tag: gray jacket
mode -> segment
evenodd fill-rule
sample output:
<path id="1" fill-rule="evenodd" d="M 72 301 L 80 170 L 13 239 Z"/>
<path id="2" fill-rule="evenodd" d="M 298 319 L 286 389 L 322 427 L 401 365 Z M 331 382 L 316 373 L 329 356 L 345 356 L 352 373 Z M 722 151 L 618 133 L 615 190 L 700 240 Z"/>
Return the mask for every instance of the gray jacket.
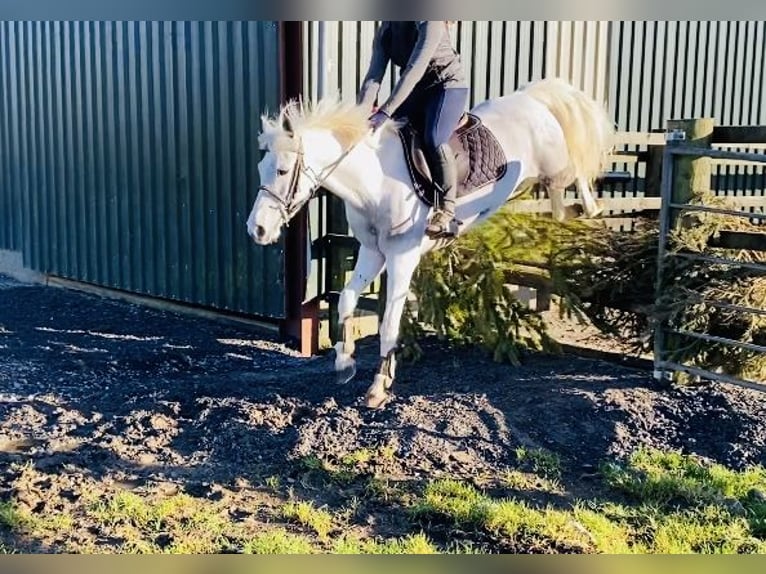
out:
<path id="1" fill-rule="evenodd" d="M 382 23 L 374 39 L 370 64 L 357 98 L 358 103 L 368 105 L 371 109 L 379 91 L 389 60 L 401 68 L 400 78 L 388 99 L 378 109 L 391 116 L 413 91 L 423 90 L 438 84 L 448 87 L 466 87 L 465 76 L 459 56 L 452 46 L 447 25 L 445 21 L 388 21 Z"/>

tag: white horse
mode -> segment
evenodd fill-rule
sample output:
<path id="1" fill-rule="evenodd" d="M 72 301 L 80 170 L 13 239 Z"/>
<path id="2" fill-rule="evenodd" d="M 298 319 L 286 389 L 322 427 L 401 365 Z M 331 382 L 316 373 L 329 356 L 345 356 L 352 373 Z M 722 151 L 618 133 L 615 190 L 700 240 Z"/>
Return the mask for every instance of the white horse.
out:
<path id="1" fill-rule="evenodd" d="M 366 394 L 366 406 L 379 409 L 391 398 L 389 393 L 395 377 L 395 355 L 401 318 L 413 274 L 423 254 L 444 244 L 443 240 L 433 240 L 424 234 L 431 208 L 416 196 L 400 140 L 395 133 L 397 126 L 390 122 L 372 133 L 367 125 L 368 110 L 332 98 L 308 106 L 289 101 L 274 119 L 263 116 L 259 144 L 265 152 L 258 166 L 261 186 L 247 221 L 248 234 L 261 246 L 277 242 L 283 228 L 320 186 L 344 200 L 348 225 L 360 245 L 356 267 L 339 300 L 340 339 L 335 346 L 335 367 L 340 380 L 347 381 L 355 374 L 353 316 L 360 294 L 385 268 L 387 272 L 387 300 L 380 328 L 380 367 Z M 548 79 L 535 82 L 509 95 L 484 101 L 470 110 L 492 132 L 509 161 L 503 177 L 458 200 L 455 217 L 462 222 L 460 234 L 482 221 L 515 196 L 521 181 L 535 177 L 549 193 L 554 219 L 564 220 L 563 189 L 575 181 L 586 217 L 593 217 L 601 213 L 589 185 L 602 172 L 611 149 L 614 127 L 605 110 L 587 95 L 562 80 Z"/>

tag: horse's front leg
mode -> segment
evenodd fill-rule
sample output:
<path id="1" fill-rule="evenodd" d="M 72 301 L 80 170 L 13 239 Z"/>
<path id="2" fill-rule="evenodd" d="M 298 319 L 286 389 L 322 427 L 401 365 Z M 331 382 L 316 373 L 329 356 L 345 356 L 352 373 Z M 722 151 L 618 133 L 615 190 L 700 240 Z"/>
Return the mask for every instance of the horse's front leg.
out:
<path id="1" fill-rule="evenodd" d="M 383 268 L 385 260 L 380 251 L 362 245 L 359 250 L 353 276 L 341 293 L 338 306 L 340 337 L 335 346 L 336 356 L 335 362 L 336 380 L 341 384 L 346 383 L 352 379 L 356 372 L 356 365 L 353 355 L 355 348 L 353 333 L 353 314 L 361 294 L 380 273 Z"/>
<path id="2" fill-rule="evenodd" d="M 418 247 L 401 254 L 389 255 L 387 262 L 387 297 L 385 310 L 379 331 L 380 335 L 380 363 L 378 371 L 366 394 L 366 405 L 370 408 L 382 408 L 390 398 L 390 390 L 394 382 L 396 365 L 395 353 L 398 340 L 401 320 L 412 277 L 420 259 L 420 252 Z"/>

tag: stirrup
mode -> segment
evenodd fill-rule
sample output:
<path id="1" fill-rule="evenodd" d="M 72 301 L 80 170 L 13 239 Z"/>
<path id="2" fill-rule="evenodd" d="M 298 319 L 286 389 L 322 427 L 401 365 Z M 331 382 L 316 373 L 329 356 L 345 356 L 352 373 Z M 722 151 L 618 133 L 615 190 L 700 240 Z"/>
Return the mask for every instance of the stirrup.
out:
<path id="1" fill-rule="evenodd" d="M 440 237 L 451 237 L 457 235 L 458 228 L 458 224 L 453 214 L 448 214 L 446 211 L 440 210 L 435 212 L 426 227 L 426 234 L 433 238 Z"/>

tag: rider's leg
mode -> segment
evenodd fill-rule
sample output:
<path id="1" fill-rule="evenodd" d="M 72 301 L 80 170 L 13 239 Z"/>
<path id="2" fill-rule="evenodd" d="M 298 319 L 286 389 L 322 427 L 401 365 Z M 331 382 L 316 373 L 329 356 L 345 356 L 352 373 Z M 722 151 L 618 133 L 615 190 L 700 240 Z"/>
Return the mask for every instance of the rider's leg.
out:
<path id="1" fill-rule="evenodd" d="M 426 230 L 429 235 L 438 236 L 453 235 L 452 223 L 454 219 L 457 181 L 454 155 L 448 144 L 442 144 L 430 153 L 430 162 L 432 176 L 437 189 L 433 214 L 427 226 Z"/>
<path id="2" fill-rule="evenodd" d="M 436 90 L 426 107 L 424 141 L 434 182 L 439 192 L 433 215 L 427 229 L 427 233 L 432 236 L 453 235 L 452 225 L 455 213 L 455 203 L 457 188 L 457 174 L 455 156 L 448 142 L 465 110 L 468 94 L 468 88 L 447 88 Z"/>

